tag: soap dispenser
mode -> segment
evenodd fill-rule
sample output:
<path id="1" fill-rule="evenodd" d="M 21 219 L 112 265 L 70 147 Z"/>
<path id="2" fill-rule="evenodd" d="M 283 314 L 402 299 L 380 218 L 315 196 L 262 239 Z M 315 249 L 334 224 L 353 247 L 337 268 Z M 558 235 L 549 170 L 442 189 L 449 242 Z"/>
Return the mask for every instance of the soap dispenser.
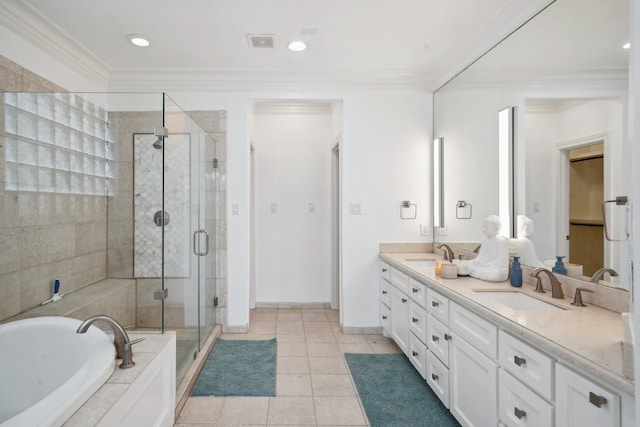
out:
<path id="1" fill-rule="evenodd" d="M 522 287 L 522 271 L 519 260 L 518 256 L 513 257 L 512 265 L 510 273 L 510 282 L 511 286 L 516 287 Z"/>
<path id="2" fill-rule="evenodd" d="M 565 266 L 564 265 L 563 260 L 564 256 L 556 256 L 557 260 L 555 264 L 552 268 L 552 273 L 567 275 L 567 270 Z"/>

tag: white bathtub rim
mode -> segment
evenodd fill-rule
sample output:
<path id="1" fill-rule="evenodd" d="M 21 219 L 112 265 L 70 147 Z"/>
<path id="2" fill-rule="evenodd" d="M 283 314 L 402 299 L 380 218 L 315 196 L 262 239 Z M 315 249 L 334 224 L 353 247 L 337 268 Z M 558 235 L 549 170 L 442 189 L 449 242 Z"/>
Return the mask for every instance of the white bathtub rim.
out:
<path id="1" fill-rule="evenodd" d="M 115 349 L 111 337 L 95 326 L 91 326 L 83 337 L 91 351 L 91 361 L 80 367 L 75 374 L 53 392 L 24 411 L 17 414 L 0 425 L 4 427 L 15 427 L 30 426 L 53 427 L 60 426 L 72 416 L 109 378 L 113 373 L 116 366 Z M 44 316 L 15 321 L 0 326 L 7 326 L 17 322 L 32 323 L 36 326 L 49 324 L 53 322 L 65 324 L 74 330 L 83 322 L 77 319 L 58 316 Z M 91 381 L 86 380 L 91 377 Z"/>

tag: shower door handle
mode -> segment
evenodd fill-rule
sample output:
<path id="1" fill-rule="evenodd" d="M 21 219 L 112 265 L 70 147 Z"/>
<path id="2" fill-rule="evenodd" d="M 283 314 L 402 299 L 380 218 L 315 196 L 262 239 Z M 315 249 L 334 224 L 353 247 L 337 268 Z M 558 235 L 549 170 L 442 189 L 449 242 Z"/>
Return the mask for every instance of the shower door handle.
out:
<path id="1" fill-rule="evenodd" d="M 195 255 L 200 256 L 204 256 L 208 254 L 209 252 L 209 235 L 207 231 L 203 229 L 199 229 L 201 230 L 196 230 L 193 234 L 193 251 Z M 205 235 L 205 248 L 204 252 L 199 252 L 197 243 L 198 241 L 198 237 L 201 233 Z"/>

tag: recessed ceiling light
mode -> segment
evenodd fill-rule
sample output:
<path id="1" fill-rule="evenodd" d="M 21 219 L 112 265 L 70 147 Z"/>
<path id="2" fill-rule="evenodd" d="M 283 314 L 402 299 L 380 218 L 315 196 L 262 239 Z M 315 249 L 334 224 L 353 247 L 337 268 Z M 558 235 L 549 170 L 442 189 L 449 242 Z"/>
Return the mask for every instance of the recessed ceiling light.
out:
<path id="1" fill-rule="evenodd" d="M 148 47 L 151 43 L 146 39 L 138 35 L 129 35 L 128 38 L 130 42 L 136 46 L 141 47 Z"/>
<path id="2" fill-rule="evenodd" d="M 296 52 L 304 51 L 307 47 L 306 43 L 302 41 L 291 41 L 287 46 L 289 50 Z"/>
<path id="3" fill-rule="evenodd" d="M 623 45 L 623 49 L 630 49 L 630 42 L 628 42 Z"/>

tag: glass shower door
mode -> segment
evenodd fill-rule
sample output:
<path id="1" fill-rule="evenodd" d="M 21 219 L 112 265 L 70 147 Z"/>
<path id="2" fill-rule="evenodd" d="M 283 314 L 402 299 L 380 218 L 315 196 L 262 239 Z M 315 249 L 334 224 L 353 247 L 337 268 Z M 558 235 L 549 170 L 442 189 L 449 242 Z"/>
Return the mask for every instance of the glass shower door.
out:
<path id="1" fill-rule="evenodd" d="M 209 174 L 214 162 L 210 138 L 194 121 L 165 95 L 165 119 L 164 124 L 168 131 L 165 147 L 164 180 L 164 190 L 165 208 L 174 222 L 175 236 L 166 235 L 164 247 L 165 271 L 164 283 L 169 292 L 164 308 L 165 330 L 176 330 L 177 346 L 176 356 L 177 370 L 177 385 L 181 382 L 201 347 L 202 341 L 211 330 L 215 320 L 214 304 L 215 286 L 215 260 L 214 256 L 215 230 L 211 225 L 215 223 L 215 206 L 207 191 Z"/>

